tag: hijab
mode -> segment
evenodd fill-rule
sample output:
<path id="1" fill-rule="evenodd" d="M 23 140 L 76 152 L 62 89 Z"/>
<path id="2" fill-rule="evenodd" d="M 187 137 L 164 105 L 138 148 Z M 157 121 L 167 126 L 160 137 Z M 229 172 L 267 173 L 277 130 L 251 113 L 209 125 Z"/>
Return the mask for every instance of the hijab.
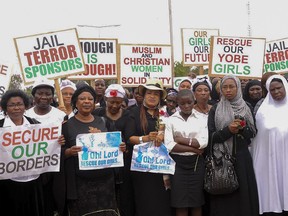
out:
<path id="1" fill-rule="evenodd" d="M 243 99 L 249 103 L 250 103 L 253 108 L 254 108 L 257 103 L 261 98 L 260 98 L 256 100 L 251 98 L 249 93 L 249 89 L 253 86 L 260 86 L 262 90 L 261 82 L 258 80 L 250 80 L 246 85 L 243 92 Z"/>
<path id="2" fill-rule="evenodd" d="M 217 131 L 222 129 L 230 124 L 234 119 L 236 115 L 238 115 L 242 116 L 245 120 L 247 124 L 256 135 L 256 130 L 253 116 L 251 110 L 246 103 L 242 97 L 242 93 L 241 84 L 239 78 L 233 75 L 227 75 L 221 80 L 220 87 L 220 93 L 221 97 L 219 102 L 218 103 L 215 113 L 215 124 Z M 226 99 L 223 94 L 222 89 L 223 83 L 228 79 L 232 79 L 234 80 L 236 84 L 237 92 L 236 96 L 231 100 Z M 232 151 L 231 147 L 233 142 L 232 137 L 226 141 L 227 146 L 230 150 L 231 153 Z"/>

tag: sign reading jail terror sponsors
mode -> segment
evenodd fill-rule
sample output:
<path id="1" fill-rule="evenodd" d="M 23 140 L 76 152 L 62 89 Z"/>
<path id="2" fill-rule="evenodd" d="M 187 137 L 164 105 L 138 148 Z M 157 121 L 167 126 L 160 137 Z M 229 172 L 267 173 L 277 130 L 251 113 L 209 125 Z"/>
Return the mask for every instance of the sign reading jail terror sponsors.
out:
<path id="1" fill-rule="evenodd" d="M 283 73 L 288 72 L 288 38 L 283 38 L 285 39 L 276 40 L 267 42 L 266 45 L 265 55 L 264 62 L 265 60 L 264 67 L 264 72 L 272 72 Z"/>
<path id="2" fill-rule="evenodd" d="M 137 145 L 134 145 L 131 164 L 131 171 L 147 172 L 156 173 L 170 174 L 174 175 L 175 169 L 175 161 L 171 158 L 167 149 L 164 144 L 162 144 L 158 147 L 156 147 L 152 142 L 148 142 L 146 143 L 141 144 Z"/>
<path id="3" fill-rule="evenodd" d="M 117 79 L 117 39 L 85 39 L 80 38 L 80 43 L 83 53 L 85 64 L 86 70 L 84 73 L 72 76 L 69 76 L 69 79 L 74 79 L 81 80 L 79 79 L 89 80 L 98 78 L 109 79 Z"/>
<path id="4" fill-rule="evenodd" d="M 164 86 L 172 86 L 172 68 L 173 64 L 171 58 L 171 45 L 148 45 L 126 44 L 120 44 L 120 66 L 119 83 L 124 86 L 131 87 L 146 83 L 147 79 L 152 78 L 156 78 L 162 81 Z"/>
<path id="5" fill-rule="evenodd" d="M 51 124 L 36 124 L 2 128 L 0 130 L 0 141 L 1 139 L 0 152 L 1 157 L 0 166 L 0 179 L 7 179 L 24 177 L 28 175 L 38 175 L 47 172 L 58 172 L 60 167 L 60 155 L 61 147 L 58 143 L 58 139 L 61 134 L 61 124 L 49 123 Z"/>
<path id="6" fill-rule="evenodd" d="M 44 77 L 54 79 L 85 72 L 85 65 L 76 29 L 69 29 L 67 30 L 57 31 L 29 36 L 14 38 L 14 42 L 16 47 L 21 70 L 25 84 L 31 84 L 40 77 Z"/>
<path id="7" fill-rule="evenodd" d="M 182 30 L 181 28 L 182 40 L 182 58 L 183 64 L 184 66 L 201 65 L 208 65 L 209 63 L 210 44 L 211 36 L 215 35 L 216 36 L 220 35 L 219 34 L 219 30 L 217 29 L 189 29 L 183 28 Z"/>
<path id="8" fill-rule="evenodd" d="M 0 99 L 5 92 L 8 89 L 11 78 L 12 72 L 12 65 L 6 61 L 0 60 Z"/>
<path id="9" fill-rule="evenodd" d="M 237 76 L 241 78 L 261 78 L 263 73 L 264 54 L 265 48 L 265 42 L 266 42 L 264 38 L 254 38 L 234 37 L 216 36 L 212 36 L 211 39 L 210 57 L 211 57 L 209 64 L 209 70 L 208 72 L 210 77 L 221 76 L 221 77 L 229 74 Z"/>
<path id="10" fill-rule="evenodd" d="M 79 170 L 87 170 L 100 169 L 114 167 L 123 167 L 124 165 L 123 156 L 123 152 L 119 150 L 119 146 L 122 141 L 121 132 L 118 131 L 114 132 L 90 133 L 85 134 L 81 134 L 77 135 L 76 140 L 76 145 L 82 147 L 82 151 L 78 153 L 79 163 Z"/>

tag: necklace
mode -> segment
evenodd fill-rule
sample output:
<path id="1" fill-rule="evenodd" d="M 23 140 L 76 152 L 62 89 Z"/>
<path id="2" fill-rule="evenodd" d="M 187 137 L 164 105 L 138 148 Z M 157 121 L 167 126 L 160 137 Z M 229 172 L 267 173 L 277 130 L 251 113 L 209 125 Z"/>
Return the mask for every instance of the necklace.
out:
<path id="1" fill-rule="evenodd" d="M 209 112 L 209 107 L 207 107 L 209 106 L 205 107 L 205 110 L 201 109 L 201 107 L 197 104 L 196 103 L 195 108 L 198 108 L 198 112 L 199 111 L 204 114 L 207 115 Z"/>

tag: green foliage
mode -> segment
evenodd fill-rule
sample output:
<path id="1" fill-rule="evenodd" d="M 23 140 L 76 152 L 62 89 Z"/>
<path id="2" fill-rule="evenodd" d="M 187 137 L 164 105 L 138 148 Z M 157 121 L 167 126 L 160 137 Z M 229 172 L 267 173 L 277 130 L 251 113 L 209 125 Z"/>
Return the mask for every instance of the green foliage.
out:
<path id="1" fill-rule="evenodd" d="M 187 76 L 190 70 L 190 67 L 188 66 L 183 66 L 183 62 L 181 62 L 175 61 L 174 64 L 174 73 L 175 75 L 174 76 L 176 77 L 180 77 Z"/>
<path id="2" fill-rule="evenodd" d="M 15 74 L 11 76 L 10 83 L 8 89 L 8 90 L 15 89 L 22 89 L 21 85 L 23 81 L 22 80 L 21 76 L 16 74 Z"/>

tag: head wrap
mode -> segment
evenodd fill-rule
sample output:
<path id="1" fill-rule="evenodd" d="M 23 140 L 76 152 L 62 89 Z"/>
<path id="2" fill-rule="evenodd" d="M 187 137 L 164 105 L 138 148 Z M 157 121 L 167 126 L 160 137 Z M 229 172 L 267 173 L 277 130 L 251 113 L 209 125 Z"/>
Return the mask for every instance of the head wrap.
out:
<path id="1" fill-rule="evenodd" d="M 123 87 L 119 84 L 110 84 L 106 90 L 105 91 L 105 97 L 115 97 L 124 98 L 126 94 L 126 93 Z"/>

